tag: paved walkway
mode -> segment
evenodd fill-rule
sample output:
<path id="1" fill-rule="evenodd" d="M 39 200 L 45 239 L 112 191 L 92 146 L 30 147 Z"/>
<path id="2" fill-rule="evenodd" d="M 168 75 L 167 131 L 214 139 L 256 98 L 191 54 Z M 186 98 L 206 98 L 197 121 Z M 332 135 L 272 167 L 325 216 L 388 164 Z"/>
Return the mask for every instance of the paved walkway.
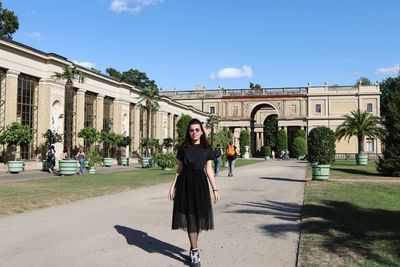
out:
<path id="1" fill-rule="evenodd" d="M 93 198 L 64 205 L 47 208 L 0 219 L 0 266 L 62 266 L 184 266 L 189 247 L 186 232 L 170 230 L 172 203 L 166 199 L 169 183 L 106 196 Z M 233 178 L 226 177 L 226 170 L 217 180 L 222 200 L 218 205 L 214 206 L 215 230 L 201 233 L 199 243 L 201 251 L 202 266 L 295 266 L 299 232 L 300 212 L 303 200 L 306 163 L 294 161 L 266 161 L 253 165 L 237 168 Z"/>

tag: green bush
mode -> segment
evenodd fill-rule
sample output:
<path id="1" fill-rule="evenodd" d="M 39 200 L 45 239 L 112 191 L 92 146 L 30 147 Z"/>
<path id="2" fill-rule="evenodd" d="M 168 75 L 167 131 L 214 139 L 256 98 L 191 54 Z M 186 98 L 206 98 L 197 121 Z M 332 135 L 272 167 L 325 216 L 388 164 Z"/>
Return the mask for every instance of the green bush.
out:
<path id="1" fill-rule="evenodd" d="M 262 156 L 264 157 L 271 156 L 271 147 L 269 146 L 263 146 L 262 149 Z"/>
<path id="2" fill-rule="evenodd" d="M 307 135 L 305 130 L 301 129 L 297 131 L 295 135 L 295 138 L 300 137 L 304 138 L 304 140 L 307 140 Z"/>
<path id="3" fill-rule="evenodd" d="M 284 150 L 288 148 L 288 140 L 287 135 L 285 131 L 281 129 L 281 130 L 278 131 L 278 142 L 277 147 L 278 153 L 279 153 Z"/>
<path id="4" fill-rule="evenodd" d="M 83 138 L 85 142 L 85 146 L 86 148 L 90 148 L 92 144 L 100 140 L 99 139 L 100 133 L 98 132 L 96 128 L 90 127 L 86 127 L 88 128 L 83 128 L 78 132 L 78 136 L 79 138 Z"/>
<path id="5" fill-rule="evenodd" d="M 100 154 L 95 150 L 93 149 L 94 150 L 89 150 L 85 155 L 85 162 L 89 168 L 91 168 L 95 166 L 100 164 L 102 162 L 102 158 Z"/>
<path id="6" fill-rule="evenodd" d="M 246 150 L 245 151 L 245 146 L 249 146 L 250 142 L 250 135 L 248 131 L 246 130 L 242 130 L 240 133 L 239 139 L 240 153 L 243 156 Z"/>
<path id="7" fill-rule="evenodd" d="M 307 146 L 308 144 L 308 158 L 309 162 L 314 163 L 318 163 L 322 165 L 330 164 L 335 158 L 336 151 L 335 142 L 335 136 L 334 132 L 330 129 L 324 126 L 318 127 L 313 129 L 309 132 Z"/>
<path id="8" fill-rule="evenodd" d="M 294 157 L 303 156 L 307 155 L 307 142 L 304 137 L 299 136 L 295 138 L 293 142 L 292 151 Z"/>
<path id="9" fill-rule="evenodd" d="M 156 161 L 157 165 L 163 169 L 168 168 L 174 168 L 177 163 L 177 161 L 175 153 L 167 153 L 163 154 L 161 153 L 157 155 L 154 160 Z"/>

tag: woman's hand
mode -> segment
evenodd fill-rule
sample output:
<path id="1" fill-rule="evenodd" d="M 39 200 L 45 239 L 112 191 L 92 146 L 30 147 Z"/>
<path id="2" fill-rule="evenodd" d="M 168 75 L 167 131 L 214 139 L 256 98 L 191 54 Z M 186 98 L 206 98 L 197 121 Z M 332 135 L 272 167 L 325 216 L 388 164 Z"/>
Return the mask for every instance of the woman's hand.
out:
<path id="1" fill-rule="evenodd" d="M 175 188 L 173 187 L 171 187 L 168 194 L 168 199 L 172 201 L 174 200 L 174 194 Z"/>
<path id="2" fill-rule="evenodd" d="M 214 190 L 213 192 L 214 196 L 214 204 L 217 204 L 219 202 L 220 198 L 218 190 Z"/>

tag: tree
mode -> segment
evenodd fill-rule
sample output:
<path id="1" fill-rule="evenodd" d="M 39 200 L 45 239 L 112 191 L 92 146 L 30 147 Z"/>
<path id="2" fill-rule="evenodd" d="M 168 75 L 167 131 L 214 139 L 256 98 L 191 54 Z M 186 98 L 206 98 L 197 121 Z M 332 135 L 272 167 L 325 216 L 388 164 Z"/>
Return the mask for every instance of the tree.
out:
<path id="1" fill-rule="evenodd" d="M 306 141 L 307 137 L 307 134 L 305 130 L 301 129 L 297 131 L 294 137 L 294 138 L 301 137 L 305 139 Z"/>
<path id="2" fill-rule="evenodd" d="M 276 150 L 277 145 L 278 125 L 277 115 L 273 115 L 267 117 L 264 124 L 265 126 L 264 130 L 265 136 L 265 144 L 266 146 L 270 146 L 273 150 Z"/>
<path id="3" fill-rule="evenodd" d="M 10 11 L 2 7 L 2 3 L 0 0 L 0 35 L 1 37 L 5 37 L 9 39 L 12 39 L 12 34 L 16 32 L 18 30 L 19 26 L 18 18 L 14 13 L 13 11 Z"/>
<path id="4" fill-rule="evenodd" d="M 55 143 L 61 142 L 62 140 L 62 134 L 60 134 L 56 131 L 49 129 L 43 134 L 44 139 L 45 137 L 46 139 L 46 143 L 45 141 L 46 147 L 48 147 Z"/>
<path id="5" fill-rule="evenodd" d="M 387 176 L 400 176 L 400 148 L 399 150 L 400 139 L 400 75 L 396 78 L 388 78 L 381 83 L 381 113 L 383 120 L 383 124 L 386 129 L 386 134 L 383 138 L 384 147 L 383 152 L 383 157 L 379 157 L 377 168 L 378 172 Z"/>
<path id="6" fill-rule="evenodd" d="M 72 144 L 73 122 L 73 108 L 74 90 L 74 86 L 73 81 L 76 80 L 80 83 L 83 83 L 85 80 L 85 78 L 81 71 L 75 66 L 65 66 L 62 73 L 56 73 L 51 77 L 57 80 L 66 80 L 65 91 L 65 106 L 64 137 L 64 146 L 67 150 L 68 155 L 71 156 Z"/>
<path id="7" fill-rule="evenodd" d="M 106 71 L 109 76 L 121 82 L 124 82 L 132 85 L 138 88 L 148 88 L 157 87 L 157 86 L 154 80 L 150 80 L 147 75 L 147 74 L 136 69 L 129 69 L 128 71 L 122 72 L 122 73 L 112 68 L 107 68 Z"/>
<path id="8" fill-rule="evenodd" d="M 335 136 L 339 141 L 343 138 L 348 138 L 348 141 L 352 136 L 356 136 L 358 140 L 358 153 L 362 155 L 365 151 L 364 146 L 365 137 L 375 138 L 382 136 L 383 130 L 380 125 L 380 121 L 378 117 L 367 111 L 354 110 L 349 114 L 344 115 L 345 119 L 343 123 L 336 128 Z"/>
<path id="9" fill-rule="evenodd" d="M 149 87 L 141 88 L 140 96 L 141 98 L 138 103 L 144 102 L 146 104 L 142 105 L 145 107 L 147 114 L 147 122 L 146 137 L 149 141 L 150 137 L 150 129 L 152 129 L 152 125 L 153 121 L 151 118 L 152 112 L 156 112 L 159 108 L 158 99 L 159 101 L 159 92 L 157 86 L 152 86 L 154 87 Z M 149 148 L 150 147 L 146 146 L 145 155 L 149 157 Z"/>
<path id="10" fill-rule="evenodd" d="M 84 128 L 79 131 L 78 136 L 79 138 L 83 138 L 85 142 L 85 148 L 90 149 L 92 144 L 98 141 L 99 139 L 100 134 L 97 130 L 96 128 L 90 127 L 86 127 L 88 128 Z"/>
<path id="11" fill-rule="evenodd" d="M 250 133 L 246 130 L 242 130 L 240 133 L 239 139 L 240 153 L 243 157 L 246 150 L 245 147 L 250 145 Z"/>
<path id="12" fill-rule="evenodd" d="M 279 153 L 284 150 L 288 148 L 288 140 L 287 135 L 285 130 L 282 129 L 278 131 L 278 136 L 277 149 L 278 153 Z"/>
<path id="13" fill-rule="evenodd" d="M 251 81 L 249 84 L 249 89 L 250 87 L 251 91 L 255 92 L 259 92 L 263 90 L 262 89 L 261 85 L 252 83 Z"/>
<path id="14" fill-rule="evenodd" d="M 371 81 L 366 77 L 361 77 L 356 81 L 355 86 L 359 86 L 361 84 L 363 86 L 368 86 L 372 85 Z"/>
<path id="15" fill-rule="evenodd" d="M 307 143 L 306 139 L 300 136 L 299 136 L 294 139 L 292 149 L 292 155 L 297 158 L 297 157 L 302 156 L 308 155 L 307 154 Z"/>
<path id="16" fill-rule="evenodd" d="M 317 163 L 320 165 L 327 165 L 331 163 L 335 158 L 336 151 L 335 140 L 335 134 L 331 129 L 324 126 L 313 128 L 309 133 L 307 142 L 308 150 L 308 161 L 311 163 Z"/>
<path id="17" fill-rule="evenodd" d="M 192 117 L 189 115 L 182 115 L 180 119 L 178 121 L 176 125 L 177 131 L 177 144 L 178 146 L 182 144 L 185 139 L 186 135 L 187 128 L 189 124 L 190 120 L 192 120 Z"/>
<path id="18" fill-rule="evenodd" d="M 213 146 L 214 132 L 215 125 L 216 126 L 218 126 L 221 120 L 218 116 L 212 115 L 207 118 L 206 125 L 207 128 L 211 129 L 211 146 Z"/>
<path id="19" fill-rule="evenodd" d="M 31 129 L 26 125 L 22 124 L 18 122 L 13 122 L 12 124 L 8 125 L 1 135 L 0 136 L 0 144 L 7 144 L 7 145 L 11 152 L 12 157 L 10 158 L 15 158 L 16 147 L 19 146 L 24 146 L 29 145 L 32 141 L 33 137 Z"/>

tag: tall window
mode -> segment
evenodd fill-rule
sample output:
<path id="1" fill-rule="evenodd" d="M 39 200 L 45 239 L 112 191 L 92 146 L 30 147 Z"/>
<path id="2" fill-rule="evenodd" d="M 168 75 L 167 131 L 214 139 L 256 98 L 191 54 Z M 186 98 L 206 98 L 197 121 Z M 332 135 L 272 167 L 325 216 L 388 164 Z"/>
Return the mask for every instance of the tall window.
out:
<path id="1" fill-rule="evenodd" d="M 318 114 L 322 113 L 321 112 L 321 104 L 316 104 L 315 108 L 315 112 Z"/>
<path id="2" fill-rule="evenodd" d="M 212 106 L 211 105 L 209 113 L 214 114 L 215 114 L 215 108 L 216 107 Z"/>
<path id="3" fill-rule="evenodd" d="M 23 124 L 28 126 L 32 131 L 35 136 L 37 130 L 35 116 L 37 116 L 37 95 L 38 79 L 30 76 L 21 74 L 18 78 L 17 106 L 17 121 L 19 121 Z M 26 159 L 30 159 L 33 157 L 34 147 L 33 149 L 34 143 L 33 141 L 32 144 L 27 146 L 21 146 L 21 158 Z"/>
<path id="4" fill-rule="evenodd" d="M 367 103 L 367 111 L 369 112 L 373 112 L 373 107 L 372 103 Z"/>
<path id="5" fill-rule="evenodd" d="M 96 99 L 97 95 L 94 93 L 90 92 L 86 92 L 85 95 L 85 99 L 84 118 L 84 127 L 96 127 Z"/>
<path id="6" fill-rule="evenodd" d="M 374 152 L 374 139 L 368 138 L 366 138 L 366 152 Z"/>
<path id="7" fill-rule="evenodd" d="M 105 96 L 107 97 L 104 98 L 103 113 L 103 130 L 107 132 L 113 131 L 113 98 Z"/>
<path id="8" fill-rule="evenodd" d="M 290 108 L 290 114 L 296 114 L 297 112 L 297 106 L 295 105 L 291 105 Z"/>

